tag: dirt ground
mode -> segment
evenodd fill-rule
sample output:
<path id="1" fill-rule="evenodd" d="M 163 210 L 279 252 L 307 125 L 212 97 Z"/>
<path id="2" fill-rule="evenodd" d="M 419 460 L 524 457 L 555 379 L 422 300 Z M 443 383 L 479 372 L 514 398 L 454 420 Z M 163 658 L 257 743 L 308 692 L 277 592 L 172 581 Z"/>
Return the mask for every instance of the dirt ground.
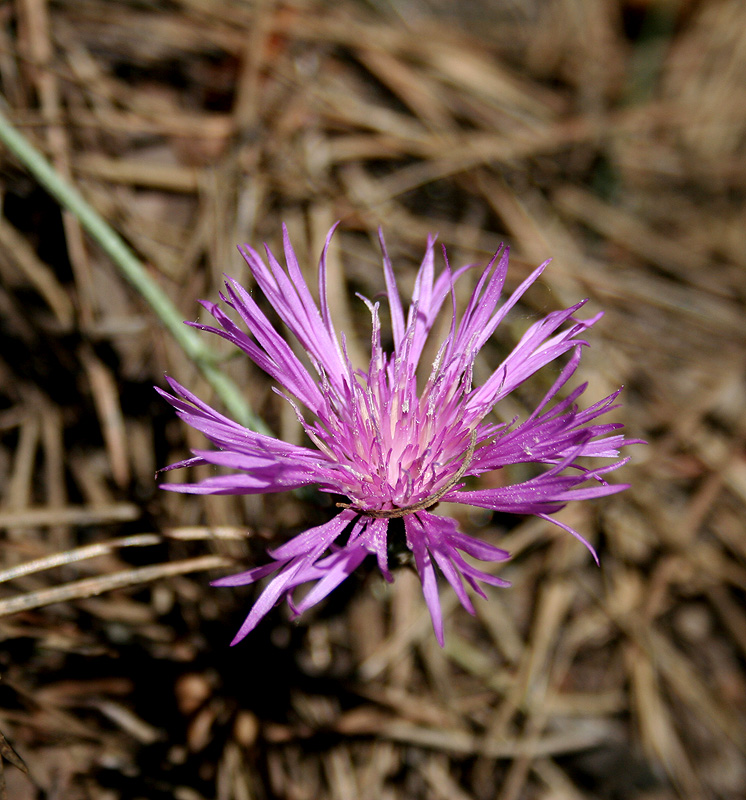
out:
<path id="1" fill-rule="evenodd" d="M 0 579 L 0 743 L 7 800 L 667 800 L 746 797 L 746 535 L 746 383 L 746 5 L 740 0 L 287 0 L 9 0 L 0 6 L 0 115 L 51 163 L 53 186 L 8 138 L 0 149 Z M 479 364 L 486 373 L 538 316 L 588 297 L 590 311 L 607 313 L 591 332 L 576 382 L 589 381 L 588 404 L 624 384 L 623 406 L 615 415 L 630 437 L 646 439 L 612 480 L 632 484 L 626 493 L 566 508 L 557 518 L 581 531 L 600 551 L 600 569 L 579 542 L 539 519 L 453 511 L 464 530 L 512 551 L 501 572 L 513 588 L 490 590 L 472 619 L 445 586 L 446 646 L 437 646 L 415 573 L 403 567 L 389 586 L 368 562 L 326 602 L 294 621 L 281 605 L 240 646 L 228 647 L 257 590 L 210 587 L 210 580 L 262 562 L 266 548 L 329 518 L 333 509 L 321 494 L 201 497 L 162 492 L 154 472 L 204 444 L 154 392 L 167 372 L 229 414 L 248 402 L 278 436 L 301 442 L 296 416 L 259 370 L 204 333 L 180 344 L 178 319 L 200 319 L 199 298 L 216 299 L 225 272 L 249 283 L 236 243 L 280 245 L 283 220 L 311 280 L 329 226 L 342 221 L 330 253 L 331 305 L 355 357 L 369 346 L 367 313 L 355 292 L 374 298 L 384 288 L 376 230 L 382 227 L 402 286 L 409 291 L 429 233 L 437 233 L 453 264 L 486 263 L 503 240 L 511 246 L 510 289 L 550 255 L 555 260 L 486 347 Z M 503 420 L 526 414 L 559 372 L 555 364 L 495 409 Z M 74 186 L 108 226 L 93 232 L 68 192 Z M 111 227 L 137 256 L 128 261 L 105 236 Z M 221 385 L 220 374 L 239 387 L 238 399 Z"/>

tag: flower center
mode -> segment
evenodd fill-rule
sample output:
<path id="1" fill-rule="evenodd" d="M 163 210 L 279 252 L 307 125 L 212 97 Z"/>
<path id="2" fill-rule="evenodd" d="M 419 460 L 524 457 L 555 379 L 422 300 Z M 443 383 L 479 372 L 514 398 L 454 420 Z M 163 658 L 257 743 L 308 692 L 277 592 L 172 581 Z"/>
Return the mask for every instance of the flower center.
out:
<path id="1" fill-rule="evenodd" d="M 375 518 L 397 518 L 431 508 L 463 477 L 473 458 L 477 440 L 477 430 L 472 430 L 470 437 L 470 443 L 464 455 L 464 459 L 458 470 L 450 480 L 436 492 L 418 503 L 412 505 L 390 509 L 367 509 L 358 507 L 353 504 L 337 503 L 338 507 L 352 509 L 362 514 Z"/>

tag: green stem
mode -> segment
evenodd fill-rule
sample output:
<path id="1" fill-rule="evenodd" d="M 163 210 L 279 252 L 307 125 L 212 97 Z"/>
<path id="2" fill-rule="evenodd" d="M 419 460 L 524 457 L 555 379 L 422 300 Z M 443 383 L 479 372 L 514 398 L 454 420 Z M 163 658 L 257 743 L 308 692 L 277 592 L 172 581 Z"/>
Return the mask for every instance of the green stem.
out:
<path id="1" fill-rule="evenodd" d="M 138 258 L 125 242 L 82 196 L 77 189 L 65 180 L 46 159 L 10 122 L 0 109 L 0 140 L 59 203 L 76 217 L 87 232 L 109 256 L 116 266 L 146 301 L 190 359 L 195 363 L 228 410 L 239 422 L 260 433 L 270 433 L 265 423 L 253 413 L 243 395 L 234 382 L 215 366 L 216 356 L 194 330 L 184 325 L 180 314 L 166 294 L 146 270 Z"/>

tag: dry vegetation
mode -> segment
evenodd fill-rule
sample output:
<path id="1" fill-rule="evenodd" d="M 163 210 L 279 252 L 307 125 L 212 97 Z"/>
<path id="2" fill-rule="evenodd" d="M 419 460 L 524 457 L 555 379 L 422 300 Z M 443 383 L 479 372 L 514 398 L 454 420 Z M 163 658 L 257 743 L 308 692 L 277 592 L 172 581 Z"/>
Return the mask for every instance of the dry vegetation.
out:
<path id="1" fill-rule="evenodd" d="M 541 522 L 463 515 L 461 524 L 516 554 L 502 573 L 514 588 L 491 591 L 472 620 L 445 590 L 447 647 L 436 645 L 416 578 L 403 569 L 392 588 L 364 570 L 322 608 L 293 623 L 280 608 L 237 649 L 227 647 L 254 594 L 208 587 L 209 579 L 259 559 L 266 546 L 329 514 L 320 497 L 193 498 L 158 491 L 154 471 L 201 443 L 151 390 L 167 371 L 219 405 L 204 379 L 113 264 L 7 150 L 0 150 L 0 470 L 3 588 L 0 597 L 0 743 L 9 800 L 387 800 L 401 797 L 450 800 L 742 798 L 746 795 L 746 612 L 746 461 L 744 456 L 746 237 L 746 7 L 740 0 L 522 0 L 318 2 L 311 0 L 12 0 L 0 6 L 0 75 L 5 113 L 126 239 L 186 318 L 196 318 L 199 297 L 215 297 L 224 271 L 246 280 L 236 242 L 277 244 L 283 219 L 312 274 L 328 226 L 343 221 L 332 255 L 335 311 L 365 346 L 367 333 L 355 290 L 373 297 L 382 287 L 375 230 L 382 225 L 403 284 L 409 287 L 428 232 L 437 231 L 453 262 L 486 261 L 503 239 L 512 245 L 511 286 L 550 254 L 556 260 L 486 353 L 494 364 L 531 318 L 584 297 L 608 315 L 593 331 L 582 369 L 591 399 L 626 384 L 621 418 L 631 435 L 649 439 L 618 478 L 634 484 L 629 492 L 561 514 L 599 545 L 601 570 L 578 543 Z M 296 421 L 259 372 L 235 358 L 223 366 L 277 433 L 298 440 Z M 497 411 L 507 417 L 531 407 L 539 381 Z"/>

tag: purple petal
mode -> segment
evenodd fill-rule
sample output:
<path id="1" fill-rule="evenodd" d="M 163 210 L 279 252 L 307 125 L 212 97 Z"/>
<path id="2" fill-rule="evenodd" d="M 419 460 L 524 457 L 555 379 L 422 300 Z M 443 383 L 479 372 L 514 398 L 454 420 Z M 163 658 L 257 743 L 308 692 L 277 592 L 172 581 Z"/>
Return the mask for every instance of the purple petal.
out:
<path id="1" fill-rule="evenodd" d="M 232 641 L 232 646 L 240 642 L 259 622 L 273 607 L 287 589 L 292 580 L 303 567 L 303 562 L 299 561 L 287 567 L 269 583 L 262 592 L 252 608 L 249 614 Z"/>
<path id="2" fill-rule="evenodd" d="M 382 232 L 379 228 L 379 239 L 381 248 L 383 255 L 383 261 L 385 280 L 392 322 L 392 327 L 395 351 L 398 352 L 403 338 L 405 329 L 404 316 L 400 297 L 397 286 L 392 264 L 388 254 Z"/>
<path id="3" fill-rule="evenodd" d="M 410 546 L 414 555 L 416 568 L 422 584 L 425 601 L 430 614 L 436 638 L 441 647 L 444 646 L 444 631 L 442 614 L 435 572 L 430 556 L 422 540 L 415 534 L 411 539 Z M 408 530 L 408 540 L 411 523 L 411 515 L 405 518 L 405 526 Z"/>
<path id="4" fill-rule="evenodd" d="M 307 530 L 293 538 L 288 542 L 268 552 L 272 558 L 278 560 L 286 560 L 302 555 L 310 558 L 317 557 L 331 544 L 357 514 L 351 509 L 345 509 L 334 518 L 323 524 Z"/>
<path id="5" fill-rule="evenodd" d="M 326 573 L 305 596 L 297 607 L 297 612 L 301 613 L 317 603 L 324 598 L 354 572 L 355 570 L 369 554 L 365 547 L 361 545 L 357 545 L 348 550 L 343 551 L 334 555 L 332 564 L 326 569 Z"/>

